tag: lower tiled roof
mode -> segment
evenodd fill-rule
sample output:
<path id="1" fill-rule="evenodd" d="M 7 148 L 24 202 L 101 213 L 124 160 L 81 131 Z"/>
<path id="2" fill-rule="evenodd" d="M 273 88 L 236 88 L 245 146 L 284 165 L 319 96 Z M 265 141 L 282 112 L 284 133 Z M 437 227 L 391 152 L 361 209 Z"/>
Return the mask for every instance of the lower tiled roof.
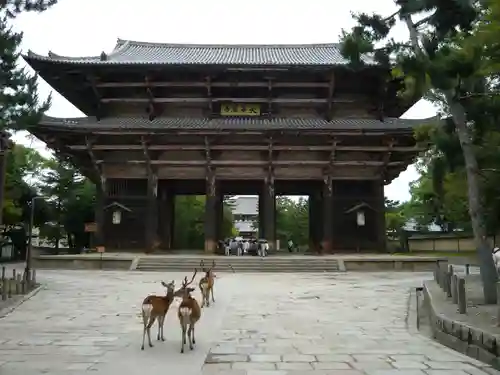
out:
<path id="1" fill-rule="evenodd" d="M 412 129 L 422 124 L 438 122 L 438 118 L 416 119 L 406 119 L 388 118 L 383 121 L 372 119 L 362 119 L 344 118 L 328 121 L 324 119 L 312 118 L 217 118 L 158 117 L 151 121 L 146 118 L 118 117 L 104 118 L 99 121 L 94 117 L 64 118 L 44 117 L 39 125 L 41 127 L 53 127 L 79 130 L 98 130 L 110 129 L 121 130 L 148 129 L 161 131 L 162 130 L 315 130 L 362 130 L 372 131 Z"/>

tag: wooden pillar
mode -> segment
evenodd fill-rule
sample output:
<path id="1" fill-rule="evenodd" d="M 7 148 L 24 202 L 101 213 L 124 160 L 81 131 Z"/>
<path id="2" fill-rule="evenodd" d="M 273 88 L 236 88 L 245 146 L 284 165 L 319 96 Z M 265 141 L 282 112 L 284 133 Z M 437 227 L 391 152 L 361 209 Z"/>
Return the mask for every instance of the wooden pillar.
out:
<path id="1" fill-rule="evenodd" d="M 323 228 L 321 250 L 324 253 L 332 253 L 333 229 L 333 196 L 332 198 L 333 190 L 331 174 L 324 177 L 322 190 L 323 210 L 322 218 L 323 220 Z"/>
<path id="2" fill-rule="evenodd" d="M 219 240 L 223 239 L 224 235 L 223 231 L 224 211 L 224 195 L 217 191 L 216 198 L 217 222 L 216 221 L 217 226 L 216 235 L 216 242 L 218 243 Z"/>
<path id="3" fill-rule="evenodd" d="M 158 180 L 156 174 L 152 173 L 148 174 L 147 193 L 147 202 L 146 225 L 145 241 L 146 243 L 146 252 L 151 252 L 155 250 L 158 246 L 158 204 L 157 200 Z"/>
<path id="4" fill-rule="evenodd" d="M 161 247 L 168 250 L 172 249 L 173 245 L 173 231 L 174 209 L 174 204 L 175 196 L 171 190 L 167 188 L 161 190 L 160 200 L 159 205 L 159 231 L 158 235 L 160 238 L 161 243 Z"/>
<path id="5" fill-rule="evenodd" d="M 94 220 L 96 224 L 96 230 L 94 234 L 94 246 L 105 246 L 104 225 L 105 218 L 104 211 L 106 196 L 106 180 L 103 178 L 101 178 L 101 182 L 97 184 L 96 189 L 95 219 Z"/>
<path id="6" fill-rule="evenodd" d="M 263 199 L 262 205 L 263 213 L 262 217 L 263 221 L 263 234 L 262 238 L 264 238 L 268 241 L 270 250 L 276 250 L 276 230 L 275 226 L 276 208 L 276 204 L 274 182 L 274 178 L 271 172 L 265 180 L 264 185 L 264 191 L 262 195 Z"/>
<path id="7" fill-rule="evenodd" d="M 375 219 L 375 223 L 371 224 L 375 226 L 376 236 L 376 243 L 377 249 L 374 250 L 384 252 L 387 250 L 386 229 L 385 206 L 384 181 L 382 180 L 374 180 L 374 201 Z"/>
<path id="8" fill-rule="evenodd" d="M 215 253 L 217 246 L 217 198 L 215 173 L 210 168 L 207 173 L 206 182 L 207 183 L 206 190 L 205 215 L 205 252 L 210 253 Z"/>
<path id="9" fill-rule="evenodd" d="M 264 232 L 264 218 L 263 220 L 264 214 L 264 196 L 262 193 L 258 195 L 258 233 L 257 238 L 263 238 Z"/>
<path id="10" fill-rule="evenodd" d="M 309 203 L 308 201 L 309 209 L 309 245 L 310 251 L 315 252 L 319 252 L 320 248 L 320 244 L 322 236 L 322 232 L 321 219 L 322 221 L 321 193 L 320 191 L 316 191 L 309 195 Z"/>

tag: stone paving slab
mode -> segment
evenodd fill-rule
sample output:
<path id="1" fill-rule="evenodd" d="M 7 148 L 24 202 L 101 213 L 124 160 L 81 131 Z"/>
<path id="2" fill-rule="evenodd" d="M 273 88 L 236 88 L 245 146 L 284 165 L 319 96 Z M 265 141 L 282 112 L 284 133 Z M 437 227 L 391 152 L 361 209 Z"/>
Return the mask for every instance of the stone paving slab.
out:
<path id="1" fill-rule="evenodd" d="M 0 320 L 0 374 L 117 374 L 124 375 L 142 373 L 154 374 L 219 375 L 483 375 L 500 374 L 482 363 L 457 353 L 407 328 L 408 290 L 432 275 L 400 272 L 394 274 L 368 273 L 279 275 L 275 274 L 218 274 L 215 290 L 216 303 L 205 309 L 196 330 L 197 344 L 195 350 L 180 354 L 180 331 L 174 311 L 169 312 L 165 325 L 166 342 L 154 342 L 155 347 L 140 351 L 142 332 L 139 310 L 143 298 L 150 293 L 164 293 L 158 281 L 175 279 L 179 283 L 185 274 L 173 273 L 167 274 L 112 271 L 40 271 L 39 278 L 45 288 L 11 314 Z M 157 336 L 155 326 L 151 336 Z"/>

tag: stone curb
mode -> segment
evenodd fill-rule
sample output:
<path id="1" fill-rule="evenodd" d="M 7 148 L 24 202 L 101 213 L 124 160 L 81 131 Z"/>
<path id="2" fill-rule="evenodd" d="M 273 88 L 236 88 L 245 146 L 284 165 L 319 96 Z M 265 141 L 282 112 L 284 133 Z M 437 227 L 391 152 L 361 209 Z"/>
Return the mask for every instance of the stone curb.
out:
<path id="1" fill-rule="evenodd" d="M 500 371 L 500 339 L 499 337 L 475 327 L 470 326 L 462 322 L 454 321 L 443 314 L 436 311 L 433 302 L 432 293 L 429 289 L 428 282 L 424 282 L 424 298 L 428 301 L 427 306 L 430 317 L 430 322 L 433 338 L 440 343 L 450 348 L 489 365 Z"/>
<path id="2" fill-rule="evenodd" d="M 25 302 L 33 297 L 42 289 L 42 285 L 38 285 L 36 288 L 15 302 L 10 306 L 8 306 L 0 310 L 0 319 L 1 319 L 7 316 L 20 306 Z"/>

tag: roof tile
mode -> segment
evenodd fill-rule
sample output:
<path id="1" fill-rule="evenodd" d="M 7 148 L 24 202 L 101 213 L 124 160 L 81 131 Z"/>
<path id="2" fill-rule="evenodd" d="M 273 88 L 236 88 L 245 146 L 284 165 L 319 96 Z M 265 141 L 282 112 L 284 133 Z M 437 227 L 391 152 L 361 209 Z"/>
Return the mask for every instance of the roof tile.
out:
<path id="1" fill-rule="evenodd" d="M 93 117 L 65 118 L 44 117 L 39 126 L 46 127 L 62 127 L 74 129 L 103 129 L 130 130 L 134 129 L 173 130 L 243 130 L 324 130 L 371 130 L 375 131 L 390 130 L 401 130 L 410 129 L 425 123 L 437 122 L 437 118 L 419 119 L 406 119 L 388 118 L 383 121 L 372 119 L 363 119 L 343 118 L 330 121 L 319 118 L 271 118 L 267 119 L 259 118 L 215 118 L 163 117 L 156 118 L 152 121 L 146 118 L 117 117 L 105 118 L 99 121 Z"/>
<path id="2" fill-rule="evenodd" d="M 150 43 L 125 40 L 119 39 L 113 51 L 103 59 L 99 56 L 83 57 L 67 57 L 58 55 L 51 52 L 48 56 L 43 56 L 30 52 L 24 57 L 28 60 L 45 60 L 60 63 L 110 65 L 108 64 L 142 65 L 157 64 L 180 65 L 234 65 L 277 66 L 281 65 L 292 66 L 317 65 L 329 66 L 347 65 L 349 61 L 341 55 L 339 43 L 322 44 L 276 45 L 221 45 Z M 364 55 L 363 60 L 366 64 L 375 65 L 375 61 L 370 57 Z"/>

